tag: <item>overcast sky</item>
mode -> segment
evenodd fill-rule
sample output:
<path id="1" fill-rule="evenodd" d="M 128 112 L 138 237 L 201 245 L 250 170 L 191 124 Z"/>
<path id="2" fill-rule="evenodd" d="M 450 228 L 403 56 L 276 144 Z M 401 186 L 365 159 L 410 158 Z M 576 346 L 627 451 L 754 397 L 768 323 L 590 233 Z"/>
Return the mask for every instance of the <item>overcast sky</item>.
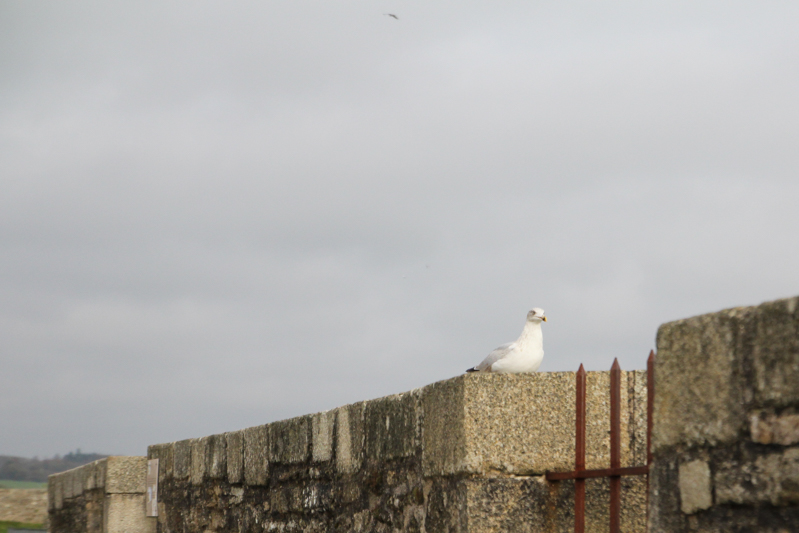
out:
<path id="1" fill-rule="evenodd" d="M 799 5 L 795 2 L 447 2 L 396 0 L 297 2 L 40 2 L 3 0 L 0 14 L 0 454 L 49 456 L 75 450 L 142 456 L 150 444 L 228 431 L 415 388 L 460 374 L 495 347 L 518 337 L 530 307 L 546 309 L 544 370 L 608 369 L 616 356 L 625 369 L 643 368 L 659 324 L 687 316 L 799 294 Z"/>

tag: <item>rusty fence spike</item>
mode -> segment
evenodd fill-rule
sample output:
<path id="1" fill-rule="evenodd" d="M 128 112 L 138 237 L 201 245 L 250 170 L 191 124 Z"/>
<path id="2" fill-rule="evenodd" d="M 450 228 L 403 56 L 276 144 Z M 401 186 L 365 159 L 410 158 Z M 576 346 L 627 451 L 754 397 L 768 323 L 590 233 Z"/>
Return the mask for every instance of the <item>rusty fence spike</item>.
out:
<path id="1" fill-rule="evenodd" d="M 582 363 L 576 374 L 576 423 L 575 454 L 575 471 L 581 471 L 585 469 L 586 408 L 586 372 Z M 575 479 L 575 533 L 584 533 L 585 523 L 585 479 Z"/>
<path id="2" fill-rule="evenodd" d="M 620 425 L 621 393 L 621 370 L 617 359 L 614 360 L 610 373 L 610 414 L 611 422 L 610 441 L 611 469 L 620 468 L 620 445 L 621 429 Z M 621 476 L 610 476 L 610 533 L 620 533 L 620 502 Z"/>
<path id="3" fill-rule="evenodd" d="M 654 350 L 651 350 L 647 362 L 647 451 L 646 460 L 647 472 L 651 467 L 653 458 L 651 449 L 652 441 L 652 433 L 654 406 L 655 380 L 655 355 Z M 646 511 L 647 525 L 649 522 L 649 506 L 650 478 L 647 474 L 646 485 Z"/>
<path id="4" fill-rule="evenodd" d="M 587 374 L 582 364 L 576 373 L 575 460 L 575 469 L 570 472 L 546 472 L 546 479 L 550 481 L 575 480 L 575 525 L 574 529 L 576 533 L 585 533 L 585 479 L 610 477 L 610 533 L 620 533 L 621 497 L 621 476 L 646 475 L 648 488 L 651 457 L 651 443 L 652 413 L 654 393 L 654 352 L 651 352 L 647 363 L 648 406 L 647 411 L 647 465 L 621 467 L 621 370 L 618 359 L 614 359 L 610 374 L 610 468 L 586 470 L 586 380 Z"/>
<path id="5" fill-rule="evenodd" d="M 655 355 L 654 350 L 651 350 L 647 362 L 647 464 L 651 464 L 652 460 L 651 443 L 652 424 L 654 405 L 654 393 L 655 385 L 654 381 L 655 363 Z"/>

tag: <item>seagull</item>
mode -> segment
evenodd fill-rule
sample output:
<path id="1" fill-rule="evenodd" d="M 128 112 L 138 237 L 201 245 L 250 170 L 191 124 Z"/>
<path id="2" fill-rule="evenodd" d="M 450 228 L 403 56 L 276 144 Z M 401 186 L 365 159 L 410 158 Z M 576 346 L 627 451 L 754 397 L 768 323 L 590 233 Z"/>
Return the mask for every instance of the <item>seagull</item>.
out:
<path id="1" fill-rule="evenodd" d="M 388 13 L 385 14 L 385 16 L 393 17 L 395 19 L 399 20 L 398 16 L 394 14 Z"/>
<path id="2" fill-rule="evenodd" d="M 548 321 L 542 308 L 534 308 L 527 313 L 527 320 L 520 336 L 515 342 L 502 345 L 494 350 L 478 365 L 465 371 L 467 372 L 481 372 L 514 373 L 535 372 L 541 364 L 544 355 L 541 323 Z"/>

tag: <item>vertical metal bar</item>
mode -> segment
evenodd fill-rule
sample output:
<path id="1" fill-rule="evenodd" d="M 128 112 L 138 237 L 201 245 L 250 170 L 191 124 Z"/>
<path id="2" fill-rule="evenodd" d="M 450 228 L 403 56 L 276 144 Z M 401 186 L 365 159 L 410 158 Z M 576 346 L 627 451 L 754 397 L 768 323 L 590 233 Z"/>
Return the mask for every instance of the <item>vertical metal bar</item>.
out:
<path id="1" fill-rule="evenodd" d="M 581 364 L 576 374 L 576 424 L 575 469 L 577 471 L 585 470 L 585 448 L 586 418 L 586 372 L 582 364 Z M 575 479 L 575 533 L 584 533 L 585 525 L 585 479 Z"/>
<path id="2" fill-rule="evenodd" d="M 655 379 L 654 373 L 655 371 L 655 355 L 654 350 L 651 350 L 647 362 L 647 451 L 646 464 L 651 471 L 652 457 L 651 447 L 652 441 L 652 432 L 654 405 Z M 650 473 L 648 473 L 646 479 L 647 525 L 649 522 L 649 505 Z"/>
<path id="3" fill-rule="evenodd" d="M 611 440 L 610 444 L 611 468 L 620 468 L 620 439 L 621 435 L 620 418 L 620 400 L 621 370 L 617 359 L 614 360 L 610 373 L 610 390 Z M 610 533 L 620 533 L 620 500 L 621 476 L 610 476 Z"/>
<path id="4" fill-rule="evenodd" d="M 652 460 L 651 445 L 652 424 L 654 404 L 654 391 L 655 387 L 654 380 L 654 369 L 655 357 L 654 350 L 651 350 L 647 362 L 647 465 L 651 464 Z"/>

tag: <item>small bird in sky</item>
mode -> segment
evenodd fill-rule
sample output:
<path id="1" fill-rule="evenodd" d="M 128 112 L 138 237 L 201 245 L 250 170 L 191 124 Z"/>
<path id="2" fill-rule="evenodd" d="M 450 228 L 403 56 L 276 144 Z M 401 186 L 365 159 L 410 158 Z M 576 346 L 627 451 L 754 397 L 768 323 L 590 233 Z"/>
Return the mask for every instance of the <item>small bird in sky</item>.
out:
<path id="1" fill-rule="evenodd" d="M 386 13 L 385 16 L 393 17 L 395 19 L 399 20 L 399 17 L 397 15 L 390 13 Z"/>
<path id="2" fill-rule="evenodd" d="M 527 320 L 519 338 L 514 342 L 503 345 L 492 351 L 479 365 L 466 370 L 466 372 L 481 372 L 514 373 L 535 372 L 541 364 L 544 355 L 541 323 L 548 321 L 542 308 L 534 308 L 527 313 Z"/>

